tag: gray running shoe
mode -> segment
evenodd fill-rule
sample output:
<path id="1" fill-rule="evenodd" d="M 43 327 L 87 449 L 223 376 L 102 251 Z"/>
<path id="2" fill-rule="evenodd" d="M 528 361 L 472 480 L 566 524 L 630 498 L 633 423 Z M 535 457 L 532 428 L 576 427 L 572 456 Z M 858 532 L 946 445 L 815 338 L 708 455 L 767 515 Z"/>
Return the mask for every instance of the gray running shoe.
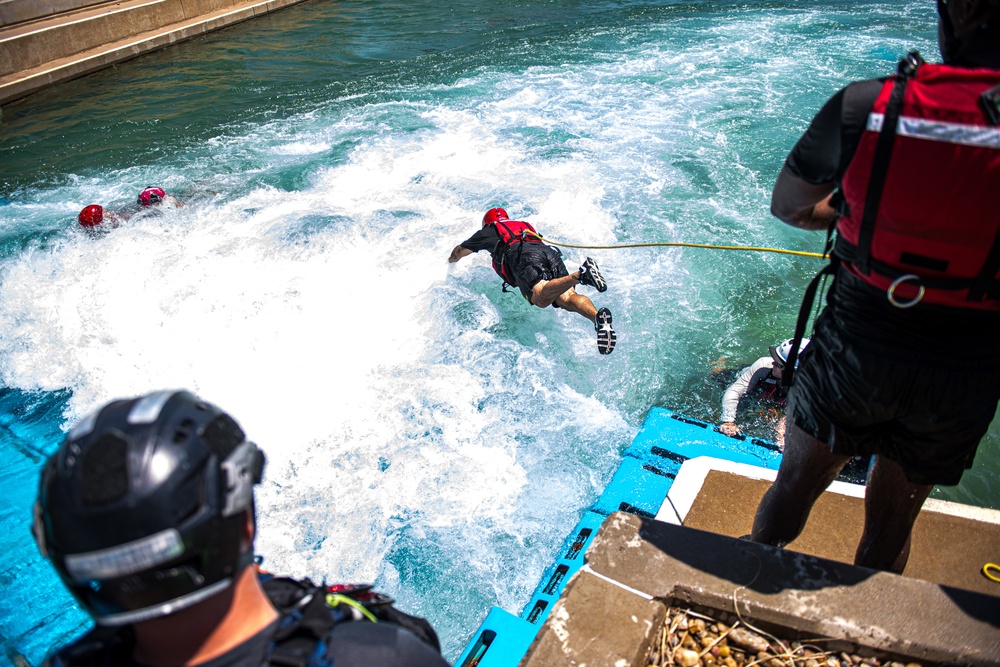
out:
<path id="1" fill-rule="evenodd" d="M 607 285 L 601 274 L 595 261 L 588 257 L 581 266 L 579 270 L 579 279 L 581 283 L 595 288 L 600 292 L 605 292 L 607 289 Z"/>
<path id="2" fill-rule="evenodd" d="M 611 326 L 612 320 L 612 315 L 609 309 L 605 308 L 601 308 L 598 312 L 596 318 L 595 327 L 597 334 L 597 342 L 599 353 L 603 355 L 608 355 L 614 350 L 617 338 L 616 333 Z"/>

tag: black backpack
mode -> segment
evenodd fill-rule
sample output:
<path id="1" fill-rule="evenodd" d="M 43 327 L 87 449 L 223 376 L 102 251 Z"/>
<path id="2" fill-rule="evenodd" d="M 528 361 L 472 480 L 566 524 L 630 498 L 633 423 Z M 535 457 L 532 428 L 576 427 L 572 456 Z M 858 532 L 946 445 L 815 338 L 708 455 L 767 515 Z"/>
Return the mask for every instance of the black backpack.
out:
<path id="1" fill-rule="evenodd" d="M 392 598 L 373 590 L 372 586 L 347 584 L 318 586 L 309 580 L 298 580 L 261 573 L 262 587 L 281 617 L 271 644 L 271 652 L 261 665 L 280 667 L 318 667 L 314 655 L 318 657 L 317 647 L 326 640 L 335 625 L 346 622 L 362 621 L 391 623 L 402 627 L 440 652 L 439 640 L 431 625 L 424 619 L 404 613 L 394 607 Z M 131 664 L 135 640 L 131 626 L 115 627 L 97 626 L 79 640 L 60 651 L 44 664 L 53 667 L 110 667 Z"/>

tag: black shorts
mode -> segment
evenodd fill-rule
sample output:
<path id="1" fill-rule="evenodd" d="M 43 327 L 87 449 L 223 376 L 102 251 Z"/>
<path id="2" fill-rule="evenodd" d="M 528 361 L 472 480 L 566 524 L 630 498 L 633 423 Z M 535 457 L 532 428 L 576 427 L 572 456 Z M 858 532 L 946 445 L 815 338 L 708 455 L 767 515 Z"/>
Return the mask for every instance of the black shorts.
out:
<path id="1" fill-rule="evenodd" d="M 995 362 L 984 363 L 973 359 L 904 353 L 868 342 L 860 343 L 850 339 L 838 330 L 828 311 L 817 320 L 816 332 L 802 357 L 788 398 L 790 419 L 805 432 L 830 445 L 832 453 L 851 456 L 878 454 L 899 463 L 912 483 L 954 485 L 959 482 L 964 471 L 972 465 L 976 449 L 994 417 L 1000 395 L 1000 370 Z"/>
<path id="2" fill-rule="evenodd" d="M 522 242 L 510 250 L 507 255 L 508 263 L 517 281 L 517 285 L 524 297 L 531 303 L 531 291 L 535 284 L 542 280 L 549 280 L 569 275 L 566 267 L 558 251 L 551 247 L 542 243 Z"/>

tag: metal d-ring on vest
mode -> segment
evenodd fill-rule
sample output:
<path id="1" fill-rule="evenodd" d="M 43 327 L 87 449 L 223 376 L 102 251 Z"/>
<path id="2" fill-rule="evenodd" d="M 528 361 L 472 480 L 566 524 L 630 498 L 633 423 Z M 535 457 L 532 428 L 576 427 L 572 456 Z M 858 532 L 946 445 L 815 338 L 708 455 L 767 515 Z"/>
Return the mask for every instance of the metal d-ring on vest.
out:
<path id="1" fill-rule="evenodd" d="M 904 309 L 914 306 L 920 302 L 925 292 L 924 286 L 919 284 L 920 277 L 914 274 L 905 274 L 895 279 L 891 284 L 887 290 L 887 297 L 890 303 L 897 308 Z M 908 301 L 899 301 L 895 296 L 895 291 L 904 281 L 913 280 L 918 282 L 918 291 L 915 297 Z"/>

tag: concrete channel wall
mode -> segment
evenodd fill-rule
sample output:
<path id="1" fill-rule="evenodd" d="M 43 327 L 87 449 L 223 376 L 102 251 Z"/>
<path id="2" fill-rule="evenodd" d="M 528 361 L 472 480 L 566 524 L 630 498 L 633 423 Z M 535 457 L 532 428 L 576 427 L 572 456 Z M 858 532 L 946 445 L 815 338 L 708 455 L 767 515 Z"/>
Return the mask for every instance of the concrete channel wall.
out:
<path id="1" fill-rule="evenodd" d="M 187 39 L 305 1 L 297 0 L 0 0 L 0 104 L 8 103 L 49 86 L 87 74 Z"/>
<path id="2" fill-rule="evenodd" d="M 57 15 L 75 10 L 109 3 L 110 0 L 0 0 L 0 28 L 25 22 Z"/>

